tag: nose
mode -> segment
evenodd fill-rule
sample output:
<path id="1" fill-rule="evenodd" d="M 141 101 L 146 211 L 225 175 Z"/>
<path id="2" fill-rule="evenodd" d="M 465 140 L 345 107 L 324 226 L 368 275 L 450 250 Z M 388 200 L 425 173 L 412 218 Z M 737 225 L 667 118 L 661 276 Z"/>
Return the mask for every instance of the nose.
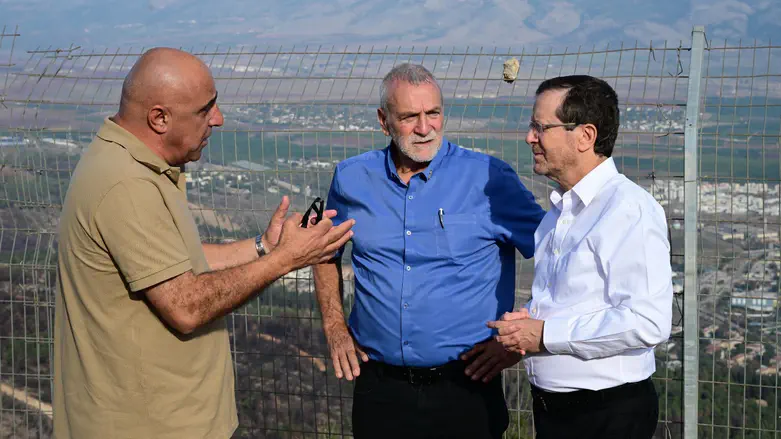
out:
<path id="1" fill-rule="evenodd" d="M 525 140 L 527 144 L 531 145 L 532 143 L 536 143 L 538 140 L 537 134 L 535 130 L 531 128 L 529 128 L 526 135 Z"/>
<path id="2" fill-rule="evenodd" d="M 430 131 L 431 125 L 426 114 L 424 114 L 417 118 L 417 122 L 415 126 L 415 133 L 422 136 L 427 136 Z"/>
<path id="3" fill-rule="evenodd" d="M 214 112 L 209 122 L 210 127 L 211 126 L 222 126 L 224 122 L 224 117 L 218 105 L 216 103 L 215 105 Z"/>

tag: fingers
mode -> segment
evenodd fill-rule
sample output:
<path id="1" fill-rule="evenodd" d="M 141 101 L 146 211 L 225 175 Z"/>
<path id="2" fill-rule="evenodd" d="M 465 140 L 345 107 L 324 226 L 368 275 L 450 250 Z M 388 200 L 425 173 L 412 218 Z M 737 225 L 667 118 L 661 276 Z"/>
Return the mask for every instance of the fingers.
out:
<path id="1" fill-rule="evenodd" d="M 325 220 L 329 220 L 328 224 L 332 224 L 331 219 L 337 215 L 337 210 L 331 209 L 323 212 L 320 222 L 316 222 L 317 215 L 314 213 L 310 214 L 309 219 L 309 225 L 312 226 L 322 223 Z"/>
<path id="2" fill-rule="evenodd" d="M 499 374 L 505 369 L 505 366 L 500 362 L 499 362 L 489 371 L 483 376 L 482 381 L 486 383 L 490 381 L 494 378 Z"/>
<path id="3" fill-rule="evenodd" d="M 518 336 L 517 338 L 514 334 L 511 334 L 507 335 L 502 335 L 495 337 L 496 341 L 502 344 L 506 349 L 511 346 L 515 346 L 519 341 Z"/>
<path id="4" fill-rule="evenodd" d="M 332 353 L 332 359 L 336 377 L 340 379 L 344 377 L 349 381 L 360 375 L 360 365 L 354 349 L 338 347 Z M 367 358 L 363 361 L 368 361 L 368 356 Z"/>
<path id="5" fill-rule="evenodd" d="M 342 243 L 336 248 L 338 249 L 343 245 L 352 237 L 353 233 L 350 229 L 354 226 L 356 220 L 348 220 L 337 226 L 330 229 L 325 235 L 326 240 L 329 245 L 335 243 Z"/>
<path id="6" fill-rule="evenodd" d="M 347 356 L 347 352 L 343 349 L 339 347 L 332 351 L 332 355 L 335 371 L 336 377 L 340 379 L 344 377 L 349 381 L 353 380 L 352 368 L 349 360 Z"/>
<path id="7" fill-rule="evenodd" d="M 336 377 L 340 379 L 344 376 L 349 382 L 360 375 L 360 363 L 359 359 L 365 362 L 369 360 L 368 355 L 361 350 L 349 334 L 347 335 L 338 337 L 335 339 L 331 349 L 331 355 Z"/>
<path id="8" fill-rule="evenodd" d="M 502 361 L 504 354 L 503 352 L 499 354 L 491 353 L 486 353 L 477 358 L 468 368 L 468 375 L 470 375 L 473 380 L 477 381 L 485 378 L 486 374 L 493 370 Z"/>
<path id="9" fill-rule="evenodd" d="M 500 320 L 498 321 L 490 321 L 485 324 L 489 327 L 500 331 L 500 333 L 503 329 L 506 333 L 507 328 L 514 328 L 519 325 L 517 325 L 517 320 L 507 321 Z"/>
<path id="10" fill-rule="evenodd" d="M 519 355 L 524 356 L 528 353 L 527 352 L 526 350 L 521 348 L 518 346 L 511 346 L 506 347 L 506 350 L 510 352 L 516 353 Z"/>
<path id="11" fill-rule="evenodd" d="M 492 356 L 493 356 L 491 352 L 485 351 L 480 354 L 481 355 L 476 356 L 473 360 L 467 367 L 465 371 L 467 375 L 471 375 L 475 373 L 475 371 L 479 369 L 483 364 L 490 360 Z"/>
<path id="12" fill-rule="evenodd" d="M 334 367 L 335 375 L 338 379 L 341 379 L 344 375 L 341 368 L 340 360 L 338 354 L 332 351 L 332 356 L 331 354 L 333 367 Z"/>
<path id="13" fill-rule="evenodd" d="M 301 213 L 295 212 L 294 213 L 290 215 L 291 216 L 287 218 L 284 223 L 287 224 L 294 225 L 296 228 L 300 224 L 302 219 L 303 219 L 303 215 Z"/>
<path id="14" fill-rule="evenodd" d="M 485 349 L 484 345 L 480 344 L 478 344 L 473 347 L 473 348 L 461 355 L 461 359 L 464 361 L 468 361 L 479 353 L 483 351 Z"/>
<path id="15" fill-rule="evenodd" d="M 360 364 L 358 358 L 354 349 L 349 349 L 347 352 L 347 358 L 349 362 L 351 368 L 352 376 L 357 378 L 360 374 Z M 347 380 L 350 380 L 349 375 Z"/>
<path id="16" fill-rule="evenodd" d="M 289 196 L 283 196 L 281 201 L 276 210 L 272 215 L 271 220 L 273 222 L 277 221 L 279 222 L 284 221 L 290 206 Z"/>
<path id="17" fill-rule="evenodd" d="M 354 343 L 356 352 L 358 353 L 358 355 L 363 362 L 367 362 L 369 361 L 369 357 L 368 356 L 357 344 L 358 343 Z"/>
<path id="18" fill-rule="evenodd" d="M 517 326 L 513 325 L 515 326 L 510 326 L 497 329 L 497 334 L 501 336 L 511 335 L 521 331 L 523 330 L 521 327 Z"/>
<path id="19" fill-rule="evenodd" d="M 516 312 L 512 312 L 504 313 L 501 318 L 501 321 L 507 321 L 527 319 L 531 317 L 528 311 L 524 308 Z"/>

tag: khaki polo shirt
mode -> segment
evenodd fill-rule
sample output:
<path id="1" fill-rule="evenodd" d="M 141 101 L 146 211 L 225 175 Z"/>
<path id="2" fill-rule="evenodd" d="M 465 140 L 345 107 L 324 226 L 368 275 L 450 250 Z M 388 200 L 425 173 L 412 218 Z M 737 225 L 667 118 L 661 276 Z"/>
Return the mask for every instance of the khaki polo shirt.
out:
<path id="1" fill-rule="evenodd" d="M 58 259 L 59 290 L 55 313 L 54 434 L 57 439 L 132 439 L 229 438 L 238 425 L 234 392 L 234 377 L 225 318 L 186 336 L 166 326 L 145 301 L 142 290 L 190 270 L 198 274 L 209 270 L 194 220 L 189 210 L 178 168 L 172 168 L 131 134 L 107 118 L 96 137 L 79 162 L 72 177 L 60 219 Z"/>

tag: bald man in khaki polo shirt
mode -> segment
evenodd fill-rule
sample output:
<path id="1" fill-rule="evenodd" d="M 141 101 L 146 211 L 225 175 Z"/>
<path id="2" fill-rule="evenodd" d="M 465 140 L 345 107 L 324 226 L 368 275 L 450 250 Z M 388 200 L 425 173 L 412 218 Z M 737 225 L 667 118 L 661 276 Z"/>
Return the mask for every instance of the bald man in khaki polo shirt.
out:
<path id="1" fill-rule="evenodd" d="M 228 439 L 237 427 L 233 371 L 225 316 L 289 271 L 328 260 L 352 235 L 352 221 L 332 228 L 333 211 L 327 211 L 320 223 L 302 229 L 300 214 L 287 215 L 289 201 L 284 197 L 262 237 L 223 245 L 202 244 L 186 200 L 179 165 L 199 159 L 213 128 L 223 124 L 213 77 L 201 60 L 178 50 L 158 48 L 146 52 L 133 67 L 123 85 L 119 112 L 106 121 L 75 169 L 65 201 L 60 222 L 58 263 L 59 291 L 56 304 L 54 378 L 54 434 L 57 439 L 121 438 L 192 439 Z"/>

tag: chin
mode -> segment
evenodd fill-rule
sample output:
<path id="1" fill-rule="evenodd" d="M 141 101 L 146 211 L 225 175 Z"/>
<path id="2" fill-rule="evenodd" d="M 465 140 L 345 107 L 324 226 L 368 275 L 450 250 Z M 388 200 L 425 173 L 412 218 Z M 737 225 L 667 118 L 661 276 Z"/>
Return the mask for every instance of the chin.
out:
<path id="1" fill-rule="evenodd" d="M 196 151 L 187 156 L 187 161 L 190 162 L 194 162 L 200 160 L 200 159 L 202 155 L 200 151 Z"/>
<path id="2" fill-rule="evenodd" d="M 533 167 L 533 172 L 538 175 L 545 176 L 547 176 L 548 172 L 547 168 L 536 164 Z"/>

